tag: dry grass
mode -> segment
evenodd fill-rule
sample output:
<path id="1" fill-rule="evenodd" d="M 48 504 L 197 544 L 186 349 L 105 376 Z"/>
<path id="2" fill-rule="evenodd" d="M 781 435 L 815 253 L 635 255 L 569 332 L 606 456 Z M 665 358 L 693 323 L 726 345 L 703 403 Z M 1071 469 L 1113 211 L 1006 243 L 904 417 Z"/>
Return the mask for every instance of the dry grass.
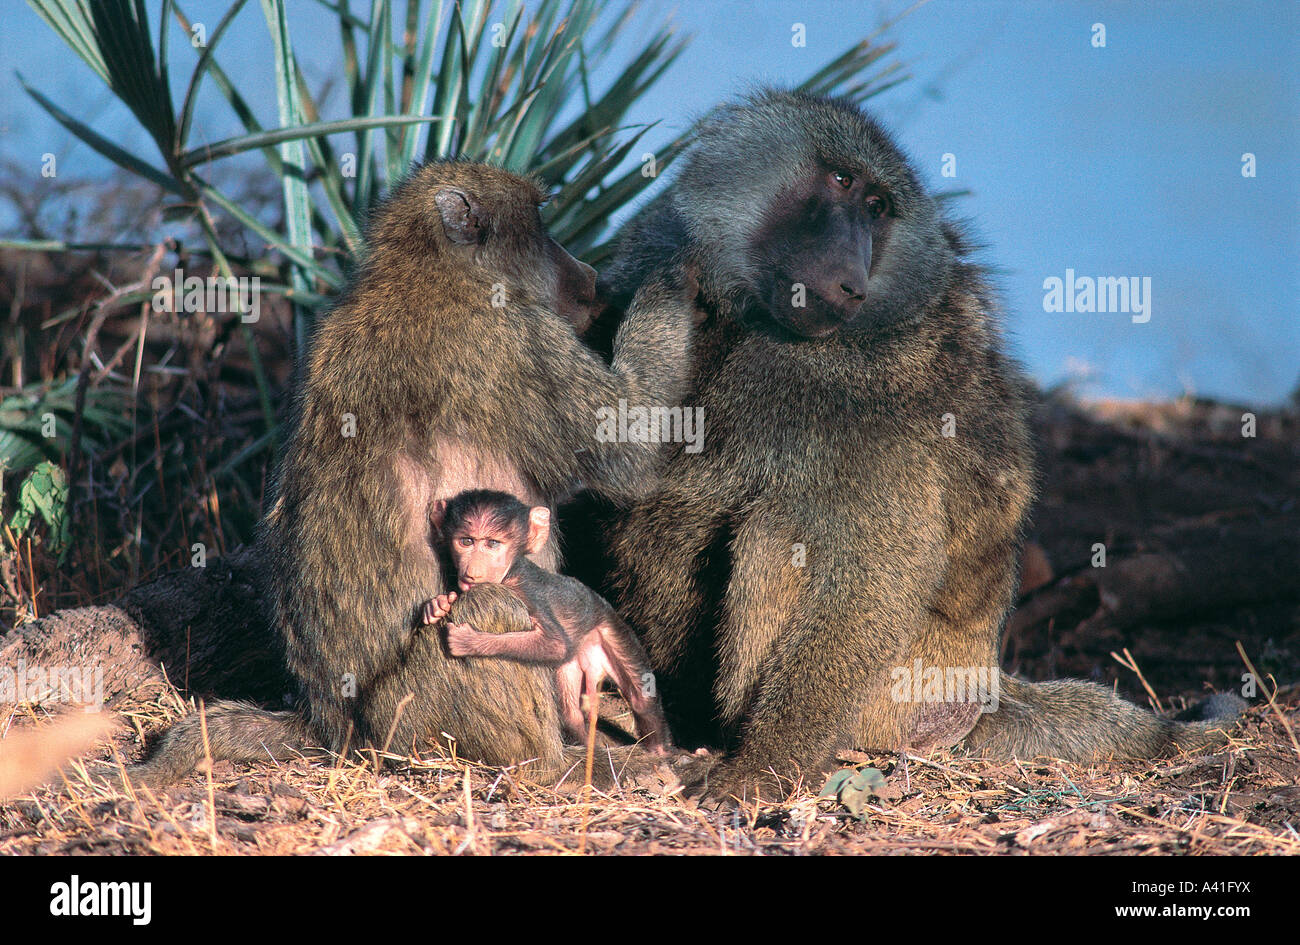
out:
<path id="1" fill-rule="evenodd" d="M 66 769 L 63 783 L 0 806 L 0 854 L 313 855 L 570 855 L 699 854 L 732 855 L 910 854 L 1048 855 L 1083 854 L 1300 855 L 1300 759 L 1284 731 L 1300 711 L 1293 693 L 1290 701 L 1252 710 L 1228 747 L 1214 754 L 1176 757 L 1158 763 L 1081 766 L 1055 762 L 996 764 L 942 753 L 927 758 L 855 755 L 850 760 L 880 767 L 889 783 L 859 821 L 834 801 L 803 788 L 719 813 L 682 798 L 671 767 L 616 772 L 616 786 L 587 799 L 578 770 L 558 790 L 531 782 L 526 765 L 510 770 L 466 764 L 453 758 L 403 763 L 378 775 L 367 765 L 217 765 L 210 779 L 200 774 L 159 796 L 125 783 L 120 766 L 112 777 L 94 776 L 80 763 Z M 162 724 L 175 710 L 159 701 L 155 722 Z"/>

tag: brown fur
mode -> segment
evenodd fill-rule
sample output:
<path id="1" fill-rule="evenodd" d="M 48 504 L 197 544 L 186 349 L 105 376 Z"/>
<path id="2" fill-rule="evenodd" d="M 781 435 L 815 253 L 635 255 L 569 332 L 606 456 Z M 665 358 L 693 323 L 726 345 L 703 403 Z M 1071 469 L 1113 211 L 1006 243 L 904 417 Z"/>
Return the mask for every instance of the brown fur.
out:
<path id="1" fill-rule="evenodd" d="M 693 313 L 679 281 L 647 287 L 620 333 L 612 368 L 583 346 L 574 333 L 583 305 L 561 312 L 582 290 L 582 274 L 543 230 L 537 208 L 541 193 L 533 182 L 481 164 L 443 163 L 421 167 L 373 214 L 368 230 L 370 253 L 347 291 L 318 327 L 295 406 L 296 423 L 280 463 L 276 497 L 259 534 L 270 572 L 269 614 L 298 687 L 300 713 L 270 713 L 240 705 L 210 706 L 209 744 L 214 758 L 277 757 L 311 743 L 340 753 L 345 745 L 423 751 L 453 736 L 460 756 L 499 765 L 536 759 L 535 772 L 551 774 L 562 767 L 562 745 L 550 669 L 506 661 L 470 662 L 448 658 L 436 634 L 418 629 L 418 610 L 444 589 L 442 564 L 431 543 L 429 503 L 479 486 L 512 492 L 531 505 L 552 505 L 584 485 L 622 502 L 638 497 L 655 479 L 658 449 L 648 444 L 596 442 L 596 409 L 619 403 L 673 404 L 685 383 Z M 203 756 L 197 721 L 193 716 L 174 727 L 139 776 L 174 778 Z M 553 570 L 559 557 L 553 540 L 537 562 Z M 355 436 L 344 436 L 346 415 L 355 417 Z M 504 307 L 491 304 L 504 288 Z"/>
<path id="2" fill-rule="evenodd" d="M 629 298 L 657 260 L 679 257 L 699 266 L 702 305 L 709 314 L 689 405 L 703 408 L 706 430 L 700 454 L 673 449 L 660 490 L 613 519 L 611 599 L 643 636 L 680 743 L 725 746 L 731 753 L 699 787 L 716 796 L 743 795 L 768 774 L 819 779 L 843 748 L 918 749 L 960 742 L 998 757 L 1052 755 L 1079 761 L 1206 745 L 1212 724 L 1166 722 L 1088 682 L 1029 683 L 998 673 L 998 641 L 1017 586 L 1017 560 L 1035 487 L 1026 384 L 1003 350 L 993 296 L 963 237 L 943 216 L 885 132 L 851 104 L 806 95 L 766 92 L 706 117 L 677 182 L 634 221 L 606 278 L 612 298 Z M 981 714 L 978 703 L 895 697 L 894 674 L 918 661 L 926 668 L 979 667 L 999 682 L 999 710 Z M 889 214 L 876 219 L 843 195 L 860 181 L 888 200 Z M 816 314 L 790 307 L 791 289 L 804 282 L 831 288 Z M 846 311 L 834 290 L 850 283 L 864 302 L 835 332 L 815 334 Z M 870 279 L 844 267 L 845 254 L 870 245 Z M 942 435 L 948 413 L 956 435 Z"/>
<path id="3" fill-rule="evenodd" d="M 533 628 L 527 607 L 516 593 L 503 585 L 495 583 L 476 584 L 468 591 L 459 594 L 446 618 L 449 623 L 469 624 L 482 631 L 491 633 L 524 632 Z"/>

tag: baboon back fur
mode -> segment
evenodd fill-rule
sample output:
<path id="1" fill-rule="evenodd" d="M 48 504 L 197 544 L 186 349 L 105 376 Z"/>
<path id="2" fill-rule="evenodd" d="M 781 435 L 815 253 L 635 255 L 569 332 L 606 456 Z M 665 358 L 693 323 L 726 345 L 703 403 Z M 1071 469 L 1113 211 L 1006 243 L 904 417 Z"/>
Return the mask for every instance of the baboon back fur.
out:
<path id="1" fill-rule="evenodd" d="M 563 766 L 561 736 L 550 669 L 506 661 L 469 662 L 449 657 L 435 629 L 418 625 L 419 608 L 444 589 L 443 565 L 431 541 L 429 504 L 471 488 L 499 488 L 533 505 L 552 506 L 584 485 L 622 502 L 640 495 L 654 479 L 659 453 L 650 444 L 597 442 L 597 410 L 625 400 L 650 404 L 677 402 L 688 371 L 693 312 L 678 285 L 655 285 L 643 292 L 621 330 L 611 367 L 586 348 L 559 311 L 566 281 L 583 275 L 543 229 L 537 209 L 543 195 L 537 183 L 485 165 L 445 161 L 418 169 L 371 216 L 367 230 L 369 252 L 345 293 L 318 325 L 293 412 L 296 420 L 279 465 L 275 498 L 258 535 L 269 571 L 268 613 L 297 686 L 299 714 L 272 713 L 237 705 L 209 707 L 209 747 L 214 758 L 253 759 L 305 741 L 339 753 L 348 747 L 427 752 L 452 737 L 459 757 L 498 765 L 535 760 L 532 771 L 550 775 Z M 186 721 L 161 747 L 177 754 L 141 770 L 178 774 L 195 759 L 194 721 Z M 537 562 L 554 570 L 558 557 L 553 541 Z"/>

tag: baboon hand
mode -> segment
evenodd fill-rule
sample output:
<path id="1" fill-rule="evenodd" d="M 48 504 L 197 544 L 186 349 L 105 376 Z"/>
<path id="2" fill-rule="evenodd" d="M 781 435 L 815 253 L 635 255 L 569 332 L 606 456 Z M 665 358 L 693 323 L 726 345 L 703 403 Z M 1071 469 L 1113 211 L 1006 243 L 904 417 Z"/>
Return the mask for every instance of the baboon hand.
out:
<path id="1" fill-rule="evenodd" d="M 700 269 L 697 263 L 683 258 L 666 261 L 654 268 L 638 291 L 638 297 L 643 305 L 652 297 L 660 304 L 668 304 L 690 314 L 690 323 L 697 327 L 707 319 L 708 313 L 699 303 L 701 293 Z"/>
<path id="2" fill-rule="evenodd" d="M 454 592 L 446 593 L 424 603 L 422 610 L 421 618 L 424 625 L 433 624 L 445 618 L 458 595 Z"/>
<path id="3" fill-rule="evenodd" d="M 470 624 L 456 623 L 448 623 L 447 628 L 447 641 L 448 649 L 452 656 L 462 657 L 475 655 L 477 651 L 477 640 L 479 633 Z"/>

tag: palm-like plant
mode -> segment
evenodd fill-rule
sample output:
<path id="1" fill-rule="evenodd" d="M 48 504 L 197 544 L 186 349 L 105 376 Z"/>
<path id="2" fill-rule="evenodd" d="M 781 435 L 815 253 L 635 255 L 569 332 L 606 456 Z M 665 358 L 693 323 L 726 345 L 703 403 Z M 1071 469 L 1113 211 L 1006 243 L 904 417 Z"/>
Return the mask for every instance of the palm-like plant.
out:
<path id="1" fill-rule="evenodd" d="M 335 30 L 341 46 L 347 118 L 325 121 L 295 57 L 285 0 L 258 0 L 275 55 L 276 115 L 259 113 L 221 62 L 222 42 L 235 25 L 257 19 L 248 0 L 232 0 L 216 25 L 194 23 L 178 0 L 157 0 L 158 21 L 151 22 L 144 0 L 28 0 L 29 4 L 128 108 L 153 142 L 147 151 L 129 151 L 24 81 L 28 94 L 78 139 L 165 195 L 164 218 L 191 245 L 195 232 L 218 273 L 230 277 L 236 268 L 260 275 L 262 294 L 279 294 L 292 303 L 299 350 L 314 314 L 342 286 L 348 266 L 364 249 L 360 220 L 415 161 L 457 156 L 540 175 L 557 196 L 547 207 L 550 230 L 571 250 L 598 266 L 609 252 L 608 220 L 654 182 L 640 167 L 622 170 L 647 128 L 627 126 L 628 110 L 663 74 L 686 45 L 664 25 L 646 32 L 633 3 L 613 12 L 591 0 L 338 0 L 316 0 L 316 8 L 295 4 L 294 18 L 313 14 Z M 175 403 L 160 414 L 139 393 L 145 319 L 140 320 L 131 390 L 96 358 L 94 328 L 86 331 L 80 378 L 55 376 L 13 392 L 0 403 L 0 493 L 20 482 L 14 475 L 36 463 L 90 450 L 97 472 L 87 473 L 87 496 L 100 498 L 87 512 L 105 531 L 73 557 L 109 583 L 174 563 L 170 555 L 198 535 L 215 548 L 246 535 L 259 505 L 260 474 L 250 458 L 264 453 L 276 439 L 272 392 L 251 327 L 241 320 L 222 325 L 242 332 L 260 400 L 263 430 L 178 385 Z M 901 80 L 900 64 L 881 61 L 894 48 L 869 36 L 809 76 L 804 88 L 861 99 Z M 282 215 L 249 208 L 213 171 L 233 158 L 246 181 L 263 160 L 278 192 Z M 243 131 L 227 140 L 196 143 L 201 90 L 215 90 Z M 0 240 L 0 249 L 141 251 L 141 244 Z M 146 280 L 114 291 L 113 312 L 148 302 L 151 293 Z M 636 28 L 646 36 L 625 61 L 611 64 L 608 51 Z M 178 47 L 197 51 L 187 75 L 179 74 L 168 45 L 179 37 Z M 667 167 L 687 143 L 679 137 L 655 154 L 656 169 Z M 267 250 L 243 259 L 233 251 L 247 233 Z M 125 461 L 125 480 L 99 481 L 112 457 Z M 85 316 L 75 308 L 46 321 L 43 328 Z M 102 558 L 99 543 L 133 553 Z M 79 471 L 70 469 L 69 486 L 80 489 Z M 51 491 L 46 503 L 69 501 Z"/>
<path id="2" fill-rule="evenodd" d="M 394 0 L 373 0 L 364 17 L 346 0 L 316 0 L 334 19 L 340 37 L 350 118 L 324 122 L 295 58 L 284 0 L 260 0 L 274 50 L 278 112 L 274 124 L 264 124 L 219 61 L 217 48 L 249 0 L 235 0 L 203 41 L 178 106 L 173 94 L 169 40 L 177 30 L 196 40 L 200 34 L 177 0 L 162 0 L 160 22 L 151 25 L 144 0 L 27 0 L 30 4 L 129 109 L 157 146 L 158 158 L 127 151 L 23 81 L 28 94 L 76 137 L 126 170 L 157 185 L 176 202 L 172 215 L 196 225 L 219 273 L 233 276 L 229 249 L 219 237 L 215 217 L 224 213 L 256 235 L 279 257 L 282 279 L 261 289 L 281 294 L 295 305 L 295 334 L 302 343 L 314 312 L 343 284 L 345 267 L 364 249 L 360 223 L 367 209 L 417 161 L 457 156 L 537 173 L 556 190 L 548 222 L 559 240 L 596 265 L 608 255 L 607 220 L 654 181 L 639 169 L 615 173 L 647 129 L 623 126 L 629 109 L 662 75 L 687 42 L 661 25 L 628 61 L 615 68 L 602 92 L 592 88 L 609 50 L 633 21 L 635 5 L 603 18 L 597 0 L 538 0 L 528 12 L 521 0 L 407 1 L 399 12 Z M 856 43 L 809 78 L 803 87 L 861 98 L 901 81 L 898 63 L 876 65 L 893 47 L 872 37 Z M 282 185 L 284 215 L 278 224 L 261 219 L 208 179 L 213 162 L 259 152 Z M 194 145 L 191 140 L 200 88 L 210 79 L 246 132 L 223 141 Z M 242 324 L 268 425 L 272 423 L 270 390 L 248 325 Z M 655 157 L 658 169 L 667 166 L 686 144 L 680 137 Z M 352 137 L 349 154 L 335 150 L 339 135 Z M 574 101 L 582 106 L 576 118 L 561 120 Z"/>
<path id="3" fill-rule="evenodd" d="M 125 104 L 156 143 L 163 167 L 117 146 L 24 82 L 24 87 L 42 107 L 84 142 L 121 166 L 194 205 L 196 215 L 215 207 L 234 216 L 320 285 L 337 288 L 342 282 L 337 267 L 315 257 L 313 247 L 341 244 L 350 254 L 362 250 L 358 219 L 415 161 L 457 156 L 537 173 L 557 187 L 560 211 L 550 224 L 559 238 L 580 253 L 599 252 L 606 217 L 653 182 L 638 169 L 610 181 L 611 174 L 645 131 L 621 126 L 629 109 L 663 74 L 687 42 L 661 26 L 598 94 L 591 79 L 636 12 L 632 4 L 610 22 L 599 23 L 597 0 L 540 0 L 530 15 L 519 0 L 498 11 L 496 0 L 407 1 L 401 18 L 403 42 L 394 41 L 395 3 L 372 0 L 368 18 L 353 13 L 347 0 L 317 0 L 336 16 L 352 118 L 322 122 L 293 53 L 284 0 L 260 0 L 274 44 L 279 126 L 266 129 L 217 59 L 219 43 L 248 0 L 234 0 L 205 41 L 178 108 L 173 101 L 168 50 L 173 27 L 195 28 L 176 0 L 163 0 L 161 23 L 151 27 L 143 0 L 29 0 L 30 4 Z M 200 174 L 209 163 L 259 149 L 284 184 L 286 232 L 278 232 L 248 214 Z M 892 47 L 867 38 L 855 44 L 804 83 L 805 88 L 862 98 L 896 82 L 897 62 L 864 76 Z M 246 135 L 190 147 L 199 88 L 210 77 L 246 130 Z M 348 133 L 355 137 L 355 174 L 338 160 L 328 137 Z M 575 100 L 583 106 L 577 118 L 561 124 L 561 113 Z M 656 161 L 663 168 L 682 147 L 679 138 Z M 319 199 L 307 185 L 308 173 L 321 182 Z"/>

